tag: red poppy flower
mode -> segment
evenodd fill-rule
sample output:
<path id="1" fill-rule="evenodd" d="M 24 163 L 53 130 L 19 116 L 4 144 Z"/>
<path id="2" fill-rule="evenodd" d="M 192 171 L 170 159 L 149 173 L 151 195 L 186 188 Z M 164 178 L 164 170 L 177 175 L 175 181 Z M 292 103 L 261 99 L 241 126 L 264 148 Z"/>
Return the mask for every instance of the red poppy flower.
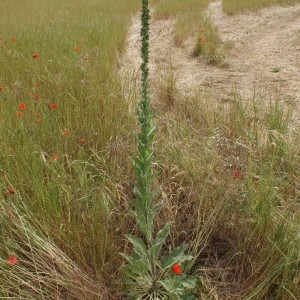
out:
<path id="1" fill-rule="evenodd" d="M 176 263 L 172 266 L 172 270 L 175 274 L 179 274 L 178 275 L 182 273 L 181 269 L 178 263 Z"/>
<path id="2" fill-rule="evenodd" d="M 41 117 L 37 117 L 37 123 L 41 123 L 42 122 L 42 118 Z"/>
<path id="3" fill-rule="evenodd" d="M 63 132 L 63 135 L 69 135 L 71 133 L 69 131 L 65 129 Z"/>
<path id="4" fill-rule="evenodd" d="M 242 173 L 240 169 L 235 169 L 233 172 L 233 177 L 236 178 L 240 178 L 242 175 Z"/>
<path id="5" fill-rule="evenodd" d="M 9 255 L 7 259 L 8 264 L 13 265 L 15 265 L 18 261 L 17 257 L 14 255 Z"/>
<path id="6" fill-rule="evenodd" d="M 11 39 L 12 42 L 15 42 L 16 40 L 13 36 Z"/>
<path id="7" fill-rule="evenodd" d="M 20 103 L 19 106 L 19 110 L 23 110 L 26 109 L 26 104 L 24 103 Z"/>
<path id="8" fill-rule="evenodd" d="M 50 109 L 56 109 L 58 105 L 55 103 L 50 103 L 49 106 Z"/>
<path id="9" fill-rule="evenodd" d="M 54 152 L 51 156 L 51 159 L 54 161 L 58 158 L 59 154 L 55 153 Z"/>
<path id="10" fill-rule="evenodd" d="M 79 143 L 83 143 L 87 140 L 83 138 L 82 138 L 80 140 L 79 138 Z"/>
<path id="11" fill-rule="evenodd" d="M 22 115 L 22 111 L 17 111 L 17 115 L 20 116 Z"/>
<path id="12" fill-rule="evenodd" d="M 34 98 L 35 100 L 39 100 L 39 95 L 38 94 L 34 94 Z"/>
<path id="13" fill-rule="evenodd" d="M 77 47 L 76 45 L 74 48 L 74 51 L 78 51 L 79 49 L 78 45 Z"/>
<path id="14" fill-rule="evenodd" d="M 15 192 L 13 188 L 8 188 L 7 191 L 9 194 L 14 194 Z"/>
<path id="15" fill-rule="evenodd" d="M 2 92 L 3 88 L 3 87 L 0 86 L 0 92 Z"/>
<path id="16" fill-rule="evenodd" d="M 39 55 L 36 53 L 35 53 L 31 56 L 35 59 L 38 58 Z"/>

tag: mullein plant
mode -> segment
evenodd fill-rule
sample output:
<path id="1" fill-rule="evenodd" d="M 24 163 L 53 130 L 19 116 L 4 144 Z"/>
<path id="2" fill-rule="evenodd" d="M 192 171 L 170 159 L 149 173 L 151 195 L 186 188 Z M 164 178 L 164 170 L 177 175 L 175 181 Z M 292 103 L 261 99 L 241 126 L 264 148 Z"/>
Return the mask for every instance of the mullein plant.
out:
<path id="1" fill-rule="evenodd" d="M 154 223 L 156 217 L 163 204 L 155 200 L 157 192 L 153 187 L 154 183 L 154 175 L 152 167 L 154 158 L 154 154 L 152 144 L 156 129 L 152 124 L 153 114 L 150 106 L 149 85 L 149 70 L 148 66 L 149 58 L 149 41 L 150 19 L 149 0 L 142 0 L 141 19 L 141 54 L 142 58 L 141 69 L 142 74 L 141 85 L 141 98 L 139 102 L 137 114 L 140 131 L 137 136 L 138 150 L 138 155 L 132 159 L 136 173 L 136 180 L 134 188 L 135 199 L 133 202 L 133 207 L 132 214 L 134 215 L 139 233 L 138 235 L 125 235 L 132 245 L 132 251 L 131 255 L 121 254 L 128 261 L 125 265 L 125 278 L 126 294 L 129 299 L 187 299 L 197 299 L 191 294 L 197 284 L 197 280 L 193 276 L 189 276 L 184 273 L 184 267 L 186 262 L 194 258 L 190 255 L 185 254 L 188 245 L 184 244 L 174 249 L 169 249 L 169 251 L 162 251 L 162 248 L 170 231 L 170 224 L 168 221 L 161 230 L 156 231 Z"/>

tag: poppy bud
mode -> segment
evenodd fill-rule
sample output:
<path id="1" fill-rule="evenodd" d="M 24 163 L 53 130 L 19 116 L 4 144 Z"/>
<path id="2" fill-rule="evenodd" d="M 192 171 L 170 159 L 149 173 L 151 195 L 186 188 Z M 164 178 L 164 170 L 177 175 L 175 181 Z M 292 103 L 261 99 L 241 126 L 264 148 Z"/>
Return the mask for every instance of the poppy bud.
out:
<path id="1" fill-rule="evenodd" d="M 182 273 L 181 269 L 178 263 L 176 263 L 172 266 L 172 270 L 175 274 L 179 274 L 178 275 Z"/>

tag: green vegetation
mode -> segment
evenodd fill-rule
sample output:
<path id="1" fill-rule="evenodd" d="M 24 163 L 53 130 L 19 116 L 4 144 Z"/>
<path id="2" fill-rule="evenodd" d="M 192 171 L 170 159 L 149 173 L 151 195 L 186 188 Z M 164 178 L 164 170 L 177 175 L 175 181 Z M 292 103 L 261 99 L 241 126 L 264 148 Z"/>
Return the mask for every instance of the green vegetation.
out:
<path id="1" fill-rule="evenodd" d="M 141 70 L 142 75 L 141 82 L 141 98 L 138 105 L 138 111 L 137 113 L 140 130 L 137 141 L 138 145 L 138 155 L 132 159 L 136 172 L 137 179 L 134 188 L 135 199 L 132 204 L 134 208 L 132 212 L 135 218 L 139 232 L 144 236 L 141 239 L 138 235 L 126 235 L 133 248 L 131 255 L 122 254 L 127 261 L 125 268 L 125 284 L 127 287 L 127 293 L 128 299 L 154 299 L 188 299 L 192 300 L 196 298 L 189 292 L 197 286 L 197 278 L 183 274 L 182 266 L 185 262 L 193 259 L 193 257 L 184 253 L 188 245 L 184 244 L 174 249 L 169 249 L 169 252 L 164 255 L 162 249 L 170 233 L 170 222 L 167 221 L 163 227 L 156 232 L 155 223 L 159 212 L 163 205 L 161 198 L 156 204 L 156 191 L 154 187 L 154 181 L 155 177 L 153 173 L 154 158 L 154 154 L 152 142 L 155 135 L 156 127 L 152 125 L 153 117 L 149 87 L 149 52 L 150 8 L 148 0 L 143 0 L 141 12 L 141 59 L 142 57 Z"/>
<path id="2" fill-rule="evenodd" d="M 197 33 L 198 28 L 200 28 L 204 17 L 203 13 L 209 4 L 209 0 L 195 0 L 185 1 L 177 0 L 173 1 L 169 0 L 154 0 L 155 14 L 155 18 L 163 19 L 172 17 L 176 17 L 175 32 L 175 41 L 177 45 L 181 45 L 188 35 L 189 36 Z"/>
<path id="3" fill-rule="evenodd" d="M 0 4 L 1 17 L 0 22 L 0 147 L 1 222 L 0 241 L 0 299 L 124 299 L 123 268 L 124 260 L 118 253 L 132 254 L 132 246 L 125 237 L 125 233 L 142 237 L 131 213 L 134 195 L 135 172 L 130 158 L 137 155 L 133 133 L 137 130 L 135 113 L 130 110 L 123 94 L 117 70 L 118 64 L 117 57 L 123 49 L 130 18 L 141 7 L 138 0 L 71 1 L 3 0 Z M 199 95 L 182 96 L 172 83 L 161 84 L 160 99 L 155 100 L 155 123 L 157 127 L 154 144 L 153 183 L 157 191 L 155 200 L 163 204 L 153 224 L 157 233 L 169 221 L 171 231 L 161 249 L 163 255 L 188 243 L 193 259 L 184 265 L 184 271 L 199 279 L 193 293 L 199 299 L 258 300 L 262 299 L 291 300 L 300 299 L 300 240 L 299 236 L 300 214 L 300 171 L 299 130 L 291 128 L 290 113 L 293 108 L 282 107 L 280 95 L 275 99 L 258 93 L 248 101 L 235 96 L 225 105 Z M 162 2 L 170 4 L 163 17 L 173 16 L 180 3 L 196 3 L 189 1 L 156 1 L 157 13 Z M 202 27 L 195 23 L 195 33 Z M 179 279 L 173 273 L 171 278 Z"/>
<path id="4" fill-rule="evenodd" d="M 283 5 L 287 5 L 296 3 L 300 3 L 300 1 L 298 0 L 242 0 L 244 1 L 236 0 L 222 0 L 223 5 L 223 9 L 226 13 L 233 14 L 248 10 L 258 10 L 258 9 L 276 4 Z"/>
<path id="5" fill-rule="evenodd" d="M 225 56 L 225 43 L 223 46 L 221 40 L 218 34 L 217 30 L 212 21 L 209 17 L 205 17 L 202 22 L 201 27 L 199 27 L 198 37 L 194 49 L 194 56 L 200 56 L 206 60 L 208 64 L 219 65 L 223 63 Z"/>
<path id="6" fill-rule="evenodd" d="M 86 299 L 93 299 L 91 293 L 101 294 L 104 285 L 111 286 L 109 279 L 118 269 L 122 261 L 118 253 L 118 241 L 122 235 L 118 230 L 126 216 L 120 217 L 113 207 L 120 207 L 126 188 L 131 172 L 128 141 L 132 139 L 134 120 L 128 113 L 128 103 L 124 100 L 117 74 L 117 54 L 122 51 L 131 17 L 139 8 L 139 0 L 119 1 L 39 1 L 33 0 L 20 2 L 15 0 L 0 2 L 2 16 L 0 22 L 0 82 L 1 90 L 0 95 L 1 173 L 2 211 L 1 242 L 0 251 L 1 255 L 0 298 L 9 297 L 28 299 L 44 299 L 55 290 L 58 298 L 67 299 L 64 295 L 69 294 L 77 299 L 85 299 L 79 295 L 86 295 Z M 11 269 L 5 261 L 9 254 L 16 255 L 21 262 Z M 89 278 L 89 285 L 85 286 L 85 277 Z M 15 190 L 14 194 L 7 193 L 9 188 Z M 13 217 L 8 220 L 5 210 Z M 75 266 L 69 265 L 70 260 L 75 262 Z M 44 247 L 50 243 L 49 252 Z M 14 222 L 16 215 L 19 223 Z"/>
<path id="7" fill-rule="evenodd" d="M 205 12 L 210 1 L 206 0 L 200 0 L 185 1 L 177 0 L 173 1 L 167 0 L 154 0 L 155 8 L 154 17 L 159 19 L 172 18 L 176 18 L 175 27 L 175 44 L 178 46 L 182 46 L 187 39 L 187 38 L 192 37 L 196 41 L 193 53 L 196 57 L 200 55 L 210 64 L 221 65 L 224 59 L 225 52 L 215 27 L 209 16 Z"/>

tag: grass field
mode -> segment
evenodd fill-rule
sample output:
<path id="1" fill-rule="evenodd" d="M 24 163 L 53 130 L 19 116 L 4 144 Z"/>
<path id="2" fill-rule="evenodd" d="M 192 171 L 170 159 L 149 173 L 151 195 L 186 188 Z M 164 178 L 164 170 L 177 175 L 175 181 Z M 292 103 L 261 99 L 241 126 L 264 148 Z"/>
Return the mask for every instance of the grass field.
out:
<path id="1" fill-rule="evenodd" d="M 112 210 L 117 200 L 117 191 L 124 182 L 120 168 L 128 171 L 128 155 L 124 151 L 133 127 L 132 117 L 128 113 L 128 105 L 122 96 L 120 82 L 117 78 L 117 54 L 122 51 L 131 17 L 139 8 L 137 0 L 127 1 L 122 4 L 118 1 L 71 1 L 39 1 L 32 0 L 24 2 L 12 1 L 1 1 L 0 9 L 3 14 L 0 23 L 1 41 L 0 70 L 1 132 L 1 179 L 3 208 L 2 223 L 8 225 L 2 227 L 1 244 L 1 257 L 5 258 L 13 252 L 23 262 L 13 271 L 2 261 L 0 285 L 0 298 L 15 297 L 30 299 L 45 299 L 53 287 L 59 293 L 64 293 L 55 282 L 57 273 L 51 253 L 47 253 L 42 241 L 48 239 L 67 255 L 73 259 L 83 272 L 89 273 L 97 283 L 96 290 L 101 288 L 101 283 L 108 274 L 115 271 L 114 265 L 120 263 L 118 251 L 113 244 L 115 237 L 110 233 L 109 216 L 114 216 Z M 38 228 L 43 228 L 43 232 L 31 232 L 27 236 L 23 221 L 24 210 L 31 212 L 30 218 Z M 46 265 L 52 265 L 52 270 L 47 269 L 47 283 L 37 286 L 34 277 L 27 275 L 34 271 L 37 278 Z M 75 290 L 82 288 L 75 278 L 58 279 L 67 287 L 70 279 Z M 21 279 L 28 288 L 18 289 Z M 19 217 L 20 224 L 16 225 L 14 219 Z M 64 258 L 60 257 L 63 265 L 58 268 L 64 268 Z M 13 217 L 8 220 L 5 211 Z M 7 192 L 13 188 L 14 194 Z M 11 292 L 11 286 L 17 287 Z M 60 272 L 69 272 L 64 269 Z"/>
<path id="2" fill-rule="evenodd" d="M 204 21 L 204 17 L 203 13 L 207 6 L 210 0 L 199 0 L 183 1 L 177 0 L 173 1 L 167 0 L 154 0 L 155 14 L 155 18 L 167 18 L 176 16 L 175 35 L 175 42 L 179 45 L 181 45 L 187 36 L 197 33 L 198 28 L 202 28 L 202 25 Z"/>
<path id="3" fill-rule="evenodd" d="M 28 1 L 2 0 L 0 4 L 0 148 L 1 223 L 0 238 L 0 299 L 124 299 L 121 251 L 130 253 L 130 247 L 123 235 L 136 232 L 136 225 L 129 213 L 133 192 L 134 173 L 130 157 L 136 152 L 135 139 L 136 117 L 125 100 L 118 74 L 118 56 L 122 53 L 131 16 L 137 13 L 140 6 L 139 0 L 89 0 L 84 2 L 77 0 Z M 158 197 L 164 204 L 155 225 L 159 228 L 168 221 L 172 221 L 172 230 L 166 248 L 187 243 L 195 259 L 186 268 L 200 280 L 195 293 L 198 299 L 208 300 L 225 299 L 264 299 L 291 300 L 300 298 L 300 277 L 299 200 L 300 166 L 299 135 L 290 131 L 290 111 L 280 106 L 280 95 L 275 99 L 269 99 L 268 95 L 257 95 L 249 102 L 234 96 L 226 111 L 223 105 L 197 95 L 186 97 L 174 90 L 172 105 L 167 106 L 164 98 L 158 100 L 155 122 L 158 126 L 155 144 L 155 169 Z M 197 32 L 203 25 L 193 22 L 206 6 L 208 1 L 156 1 L 156 18 L 178 17 L 177 31 L 181 39 L 193 23 Z"/>
<path id="4" fill-rule="evenodd" d="M 224 50 L 222 47 L 217 31 L 210 18 L 207 14 L 206 10 L 210 1 L 208 0 L 202 0 L 182 1 L 178 0 L 174 1 L 166 0 L 154 0 L 153 2 L 155 8 L 154 17 L 160 19 L 171 18 L 175 18 L 175 34 L 174 41 L 177 46 L 182 46 L 187 39 L 191 37 L 197 41 L 194 50 L 194 55 L 197 56 L 202 55 L 209 63 L 218 65 L 222 64 L 224 56 Z"/>

